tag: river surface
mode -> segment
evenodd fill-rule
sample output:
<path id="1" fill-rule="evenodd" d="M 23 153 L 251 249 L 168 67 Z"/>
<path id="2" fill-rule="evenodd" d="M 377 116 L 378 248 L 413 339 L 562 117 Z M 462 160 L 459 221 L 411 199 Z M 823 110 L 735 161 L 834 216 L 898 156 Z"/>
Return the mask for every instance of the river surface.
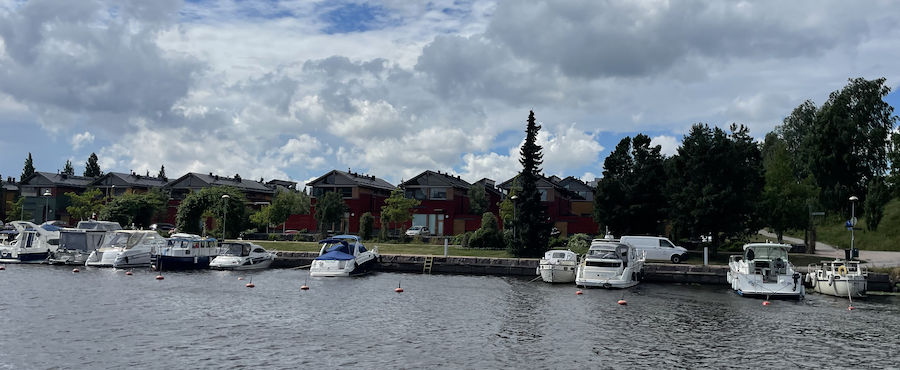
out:
<path id="1" fill-rule="evenodd" d="M 591 289 L 578 296 L 574 285 L 553 285 L 521 278 L 380 273 L 358 278 L 309 278 L 307 270 L 275 269 L 253 273 L 208 271 L 166 273 L 160 282 L 150 270 L 137 270 L 129 277 L 123 270 L 84 268 L 74 274 L 71 267 L 8 265 L 0 274 L 0 369 L 344 369 L 485 369 L 774 368 L 900 368 L 900 298 L 875 296 L 853 303 L 857 310 L 847 311 L 848 300 L 812 294 L 802 301 L 775 301 L 764 307 L 761 300 L 739 297 L 724 286 L 646 284 L 624 291 Z M 399 283 L 406 292 L 394 293 Z M 251 279 L 256 288 L 244 287 Z M 624 297 L 626 306 L 616 304 Z"/>

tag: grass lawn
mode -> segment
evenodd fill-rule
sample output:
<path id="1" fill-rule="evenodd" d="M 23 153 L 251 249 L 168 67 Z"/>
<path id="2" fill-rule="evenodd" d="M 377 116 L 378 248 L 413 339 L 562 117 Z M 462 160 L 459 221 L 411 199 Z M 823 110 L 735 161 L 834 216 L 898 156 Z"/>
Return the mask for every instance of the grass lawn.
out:
<path id="1" fill-rule="evenodd" d="M 867 230 L 866 221 L 862 215 L 857 212 L 856 216 L 859 220 L 857 227 L 863 229 L 854 231 L 855 237 L 854 246 L 863 250 L 886 251 L 900 251 L 900 199 L 894 199 L 887 204 L 884 211 L 884 215 L 876 231 Z M 829 214 L 823 220 L 820 216 L 816 221 L 818 236 L 818 241 L 843 249 L 849 248 L 851 240 L 851 232 L 844 227 L 846 220 L 850 218 L 849 214 L 843 215 Z M 790 232 L 785 234 L 790 236 L 800 238 L 804 238 L 804 230 Z"/>
<path id="2" fill-rule="evenodd" d="M 433 255 L 442 256 L 444 252 L 444 245 L 422 244 L 399 244 L 367 242 L 363 244 L 370 248 L 377 245 L 379 253 L 388 254 Z M 319 243 L 311 242 L 264 241 L 252 241 L 262 246 L 268 250 L 289 251 L 297 251 L 318 252 L 320 248 Z M 505 250 L 489 250 L 461 248 L 459 245 L 450 245 L 448 248 L 448 254 L 452 256 L 486 257 L 507 258 L 514 258 Z"/>

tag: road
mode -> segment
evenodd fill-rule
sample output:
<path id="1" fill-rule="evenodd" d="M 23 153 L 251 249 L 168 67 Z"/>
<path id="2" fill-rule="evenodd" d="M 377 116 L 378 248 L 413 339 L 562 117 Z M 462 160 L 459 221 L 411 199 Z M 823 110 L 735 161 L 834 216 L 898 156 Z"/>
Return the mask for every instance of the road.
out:
<path id="1" fill-rule="evenodd" d="M 864 266 L 870 267 L 896 267 L 900 266 L 900 252 L 884 251 L 875 251 L 859 250 L 859 259 L 865 261 Z M 845 258 L 845 253 L 843 249 L 837 249 L 830 245 L 817 241 L 816 246 L 816 251 L 815 255 L 825 258 Z M 772 238 L 773 243 L 777 238 L 775 234 L 761 229 L 758 234 Z M 784 241 L 788 243 L 803 243 L 802 239 L 784 236 Z"/>

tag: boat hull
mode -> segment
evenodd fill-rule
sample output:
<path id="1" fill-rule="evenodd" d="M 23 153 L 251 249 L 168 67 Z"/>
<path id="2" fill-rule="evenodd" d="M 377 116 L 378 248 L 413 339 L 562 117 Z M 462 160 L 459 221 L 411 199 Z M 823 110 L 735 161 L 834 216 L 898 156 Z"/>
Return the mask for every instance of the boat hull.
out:
<path id="1" fill-rule="evenodd" d="M 575 282 L 577 286 L 591 287 L 611 289 L 623 289 L 632 287 L 638 285 L 643 273 L 642 271 L 635 271 L 632 267 L 624 268 L 621 272 L 617 269 L 591 268 L 580 264 L 576 277 Z"/>
<path id="2" fill-rule="evenodd" d="M 127 268 L 134 268 L 151 267 L 151 254 L 149 250 L 141 251 L 128 250 L 118 254 L 113 263 L 113 267 L 118 269 Z"/>
<path id="3" fill-rule="evenodd" d="M 30 253 L 17 253 L 4 251 L 0 256 L 0 263 L 21 264 L 39 264 L 48 263 L 48 259 L 50 255 L 50 251 Z"/>
<path id="4" fill-rule="evenodd" d="M 96 267 L 114 267 L 115 260 L 120 252 L 122 252 L 122 248 L 106 248 L 106 250 L 97 250 L 93 251 L 84 264 L 87 266 Z"/>
<path id="5" fill-rule="evenodd" d="M 561 263 L 557 264 L 541 263 L 538 268 L 538 271 L 543 281 L 550 283 L 573 283 L 576 279 L 576 272 L 577 268 L 576 264 L 573 262 L 568 264 Z"/>
<path id="6" fill-rule="evenodd" d="M 314 260 L 310 269 L 310 276 L 315 277 L 340 277 L 357 276 L 367 274 L 373 271 L 377 261 L 377 259 L 373 257 L 368 259 L 360 261 L 362 259 L 350 260 Z"/>
<path id="7" fill-rule="evenodd" d="M 225 259 L 218 257 L 210 262 L 209 268 L 216 270 L 236 270 L 240 271 L 247 270 L 255 270 L 268 268 L 274 260 L 274 258 L 265 258 L 267 257 L 257 258 Z"/>
<path id="8" fill-rule="evenodd" d="M 805 296 L 805 288 L 799 280 L 799 277 L 795 278 L 791 275 L 778 275 L 776 281 L 768 282 L 764 281 L 762 275 L 752 274 L 742 274 L 729 271 L 726 276 L 726 280 L 737 294 L 747 297 L 774 298 L 794 298 L 798 299 Z"/>
<path id="9" fill-rule="evenodd" d="M 50 264 L 77 265 L 85 265 L 86 262 L 90 254 L 86 252 L 82 251 L 71 252 L 65 251 L 56 251 L 49 259 Z"/>
<path id="10" fill-rule="evenodd" d="M 865 277 L 861 276 L 848 276 L 844 277 L 836 276 L 833 280 L 812 278 L 816 280 L 813 284 L 813 290 L 818 293 L 847 298 L 848 297 L 861 298 L 866 296 L 867 286 L 867 281 Z"/>

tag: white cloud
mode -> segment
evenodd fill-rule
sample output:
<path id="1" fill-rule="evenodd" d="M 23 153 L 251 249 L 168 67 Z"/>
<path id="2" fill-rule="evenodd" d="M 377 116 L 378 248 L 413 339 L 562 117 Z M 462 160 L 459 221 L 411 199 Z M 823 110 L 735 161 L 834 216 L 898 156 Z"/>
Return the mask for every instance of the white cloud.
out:
<path id="1" fill-rule="evenodd" d="M 87 131 L 83 132 L 85 133 L 77 134 L 71 137 L 69 141 L 72 145 L 72 150 L 77 151 L 86 144 L 93 144 L 94 140 L 94 135 Z"/>
<path id="2" fill-rule="evenodd" d="M 665 135 L 661 135 L 652 138 L 650 144 L 652 146 L 661 146 L 661 153 L 666 156 L 671 156 L 677 154 L 677 149 L 680 145 L 680 144 L 675 137 Z"/>

